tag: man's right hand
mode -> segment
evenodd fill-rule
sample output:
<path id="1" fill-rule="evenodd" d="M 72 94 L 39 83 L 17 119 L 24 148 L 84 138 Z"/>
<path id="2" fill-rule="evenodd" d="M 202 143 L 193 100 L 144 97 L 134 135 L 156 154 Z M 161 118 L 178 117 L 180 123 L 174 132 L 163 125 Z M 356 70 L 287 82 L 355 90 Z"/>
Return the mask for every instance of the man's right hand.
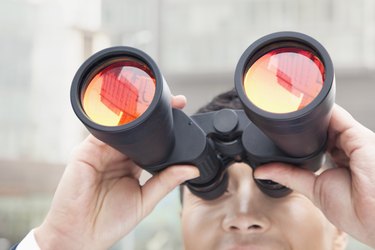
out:
<path id="1" fill-rule="evenodd" d="M 141 187 L 139 180 L 142 169 L 135 164 L 131 159 L 90 135 L 76 148 L 59 184 L 48 214 L 42 225 L 35 230 L 35 238 L 41 249 L 46 250 L 51 249 L 55 250 L 64 249 L 74 250 L 95 249 L 107 249 L 133 229 L 143 218 L 149 214 L 160 200 L 181 183 L 199 176 L 199 170 L 192 166 L 173 166 L 168 168 L 151 178 Z M 177 108 L 183 108 L 186 103 L 185 97 L 177 96 L 172 98 L 172 107 Z"/>

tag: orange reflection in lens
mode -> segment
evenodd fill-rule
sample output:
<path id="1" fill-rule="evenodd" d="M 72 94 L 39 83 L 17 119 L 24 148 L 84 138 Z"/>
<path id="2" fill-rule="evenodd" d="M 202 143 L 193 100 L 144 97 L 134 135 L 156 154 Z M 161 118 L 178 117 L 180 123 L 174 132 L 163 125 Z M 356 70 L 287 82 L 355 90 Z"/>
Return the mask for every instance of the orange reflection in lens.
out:
<path id="1" fill-rule="evenodd" d="M 280 48 L 267 53 L 258 59 L 248 70 L 245 75 L 244 82 L 245 92 L 250 101 L 258 107 L 266 111 L 274 113 L 288 113 L 302 109 L 316 98 L 323 87 L 324 77 L 324 65 L 318 57 L 309 51 L 297 48 Z"/>
<path id="2" fill-rule="evenodd" d="M 100 71 L 88 84 L 83 96 L 82 103 L 83 108 L 88 117 L 96 123 L 101 125 L 112 126 L 124 125 L 136 119 L 146 111 L 153 99 L 155 92 L 155 86 L 156 82 L 149 68 L 140 62 L 129 59 L 114 63 Z"/>

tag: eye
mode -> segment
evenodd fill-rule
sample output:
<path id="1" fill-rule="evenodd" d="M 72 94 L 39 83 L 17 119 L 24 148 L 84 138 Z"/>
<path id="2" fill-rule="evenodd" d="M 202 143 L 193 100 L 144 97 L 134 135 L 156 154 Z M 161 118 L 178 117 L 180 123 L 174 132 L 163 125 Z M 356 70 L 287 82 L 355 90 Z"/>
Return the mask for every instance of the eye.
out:
<path id="1" fill-rule="evenodd" d="M 292 192 L 292 190 L 278 183 L 271 180 L 266 180 L 254 179 L 259 189 L 265 194 L 271 197 L 275 198 L 279 198 L 284 197 L 288 195 Z"/>
<path id="2" fill-rule="evenodd" d="M 281 189 L 286 187 L 278 183 L 271 180 L 264 180 L 256 179 L 257 182 L 263 187 L 269 190 L 276 190 Z"/>

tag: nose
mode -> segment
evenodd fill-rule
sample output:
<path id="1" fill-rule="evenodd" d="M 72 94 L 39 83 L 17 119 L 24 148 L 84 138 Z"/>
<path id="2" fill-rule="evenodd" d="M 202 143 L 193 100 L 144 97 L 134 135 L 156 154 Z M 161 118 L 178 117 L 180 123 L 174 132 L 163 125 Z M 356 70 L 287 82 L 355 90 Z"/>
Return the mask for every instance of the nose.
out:
<path id="1" fill-rule="evenodd" d="M 224 230 L 228 232 L 243 233 L 247 234 L 250 233 L 261 233 L 267 231 L 271 226 L 271 219 L 272 215 L 271 208 L 273 204 L 269 203 L 269 198 L 264 195 L 257 187 L 253 179 L 243 173 L 242 177 L 238 177 L 235 187 L 233 187 L 232 195 L 229 202 L 226 205 L 224 209 L 226 210 L 225 215 L 222 221 L 222 226 Z"/>
<path id="2" fill-rule="evenodd" d="M 252 169 L 248 165 L 239 163 L 240 164 L 235 164 L 229 169 L 231 178 L 229 182 L 228 189 L 229 194 L 228 199 L 223 209 L 225 210 L 225 214 L 222 220 L 222 227 L 226 232 L 246 234 L 263 233 L 270 229 L 272 224 L 271 221 L 272 215 L 274 210 L 269 198 L 260 191 L 252 177 Z"/>
<path id="3" fill-rule="evenodd" d="M 267 217 L 264 216 L 260 213 L 253 211 L 249 211 L 245 213 L 243 212 L 239 212 L 226 216 L 223 220 L 223 227 L 226 232 L 240 233 L 247 234 L 258 233 L 262 233 L 266 231 L 270 228 L 270 222 Z"/>

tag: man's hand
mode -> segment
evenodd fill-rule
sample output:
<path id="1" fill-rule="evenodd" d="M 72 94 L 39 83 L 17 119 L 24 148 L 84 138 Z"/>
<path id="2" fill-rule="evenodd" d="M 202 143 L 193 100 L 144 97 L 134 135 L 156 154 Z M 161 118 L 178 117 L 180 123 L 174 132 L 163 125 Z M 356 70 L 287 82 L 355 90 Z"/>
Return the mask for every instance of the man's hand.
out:
<path id="1" fill-rule="evenodd" d="M 270 179 L 305 195 L 319 208 L 334 225 L 366 244 L 375 247 L 375 134 L 356 121 L 350 114 L 340 107 L 335 104 L 329 128 L 329 134 L 328 151 L 337 166 L 336 168 L 329 169 L 318 175 L 306 170 L 301 169 L 293 166 L 278 163 L 268 164 L 259 168 L 255 172 L 255 178 L 264 179 Z"/>
<path id="2" fill-rule="evenodd" d="M 178 185 L 187 180 L 199 176 L 199 171 L 193 166 L 176 166 L 170 167 L 148 180 L 142 187 L 139 182 L 142 169 L 136 165 L 133 161 L 114 149 L 90 135 L 87 139 L 82 142 L 75 150 L 56 191 L 50 210 L 43 224 L 35 230 L 35 237 L 42 250 L 52 249 L 57 250 L 62 249 L 66 250 L 85 249 L 107 249 L 133 229 L 142 219 L 150 213 L 159 201 Z M 183 96 L 172 97 L 172 106 L 176 108 L 183 108 L 187 102 Z"/>

